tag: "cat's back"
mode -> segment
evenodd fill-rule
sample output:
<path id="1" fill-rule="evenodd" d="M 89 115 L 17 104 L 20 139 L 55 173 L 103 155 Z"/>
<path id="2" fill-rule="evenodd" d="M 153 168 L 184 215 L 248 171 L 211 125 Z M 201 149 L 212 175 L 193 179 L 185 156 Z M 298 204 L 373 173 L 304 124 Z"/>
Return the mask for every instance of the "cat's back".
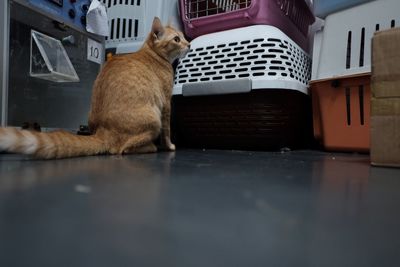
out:
<path id="1" fill-rule="evenodd" d="M 92 118 L 94 114 L 106 113 L 118 106 L 127 110 L 133 106 L 142 106 L 146 104 L 161 106 L 165 102 L 166 96 L 164 90 L 167 87 L 172 87 L 173 74 L 168 68 L 164 68 L 161 63 L 155 60 L 139 49 L 139 51 L 131 54 L 118 55 L 114 56 L 106 62 L 95 82 L 93 90 L 90 117 Z"/>
<path id="2" fill-rule="evenodd" d="M 107 61 L 102 70 L 99 78 L 112 79 L 122 79 L 127 81 L 132 80 L 138 81 L 138 79 L 143 81 L 147 79 L 149 82 L 159 80 L 157 79 L 169 78 L 172 74 L 171 69 L 168 65 L 160 63 L 160 61 L 150 56 L 142 50 L 134 53 L 113 56 L 109 61 Z"/>

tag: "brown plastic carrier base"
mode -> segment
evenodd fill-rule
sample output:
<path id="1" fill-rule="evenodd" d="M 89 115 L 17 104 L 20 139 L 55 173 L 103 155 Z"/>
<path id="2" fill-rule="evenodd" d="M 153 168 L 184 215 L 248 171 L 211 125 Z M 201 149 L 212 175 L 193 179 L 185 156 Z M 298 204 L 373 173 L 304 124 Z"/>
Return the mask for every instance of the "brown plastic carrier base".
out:
<path id="1" fill-rule="evenodd" d="M 338 77 L 333 79 L 319 80 L 310 82 L 313 110 L 313 114 L 314 136 L 323 146 L 326 150 L 333 151 L 356 152 L 368 152 L 370 147 L 370 99 L 371 95 L 370 84 L 370 73 L 363 73 L 354 75 Z"/>
<path id="2" fill-rule="evenodd" d="M 276 150 L 287 147 L 291 149 L 308 148 L 312 140 L 312 129 L 311 100 L 309 96 L 295 90 L 279 89 L 261 89 L 242 94 L 218 95 L 185 97 L 181 96 L 173 96 L 173 109 L 172 128 L 174 142 L 181 147 L 216 149 L 249 150 Z"/>

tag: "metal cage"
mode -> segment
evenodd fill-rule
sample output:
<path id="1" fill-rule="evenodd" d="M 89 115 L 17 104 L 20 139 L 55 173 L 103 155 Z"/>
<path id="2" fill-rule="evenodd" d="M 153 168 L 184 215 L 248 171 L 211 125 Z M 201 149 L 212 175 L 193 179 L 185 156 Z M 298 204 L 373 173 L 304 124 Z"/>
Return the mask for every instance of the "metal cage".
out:
<path id="1" fill-rule="evenodd" d="M 251 3 L 251 0 L 185 0 L 185 15 L 187 19 L 191 19 L 229 12 L 241 9 L 244 9 L 249 7 Z"/>

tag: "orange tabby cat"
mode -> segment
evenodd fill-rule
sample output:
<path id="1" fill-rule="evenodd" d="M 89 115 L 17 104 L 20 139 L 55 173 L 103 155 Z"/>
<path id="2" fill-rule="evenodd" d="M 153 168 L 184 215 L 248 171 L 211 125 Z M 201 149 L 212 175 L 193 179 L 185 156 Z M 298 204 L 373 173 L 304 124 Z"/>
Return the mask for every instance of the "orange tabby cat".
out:
<path id="1" fill-rule="evenodd" d="M 89 122 L 89 126 L 94 135 L 89 136 L 81 136 L 62 131 L 45 133 L 9 128 L 0 128 L 0 151 L 4 151 L 28 154 L 47 159 L 102 154 L 119 154 L 156 152 L 157 148 L 154 144 L 154 140 L 160 136 L 162 148 L 172 151 L 176 149 L 170 138 L 170 102 L 173 84 L 173 69 L 171 63 L 176 59 L 183 56 L 189 49 L 189 44 L 181 33 L 169 26 L 163 27 L 158 17 L 153 20 L 152 30 L 139 52 L 125 55 L 113 56 L 103 67 L 94 84 Z"/>

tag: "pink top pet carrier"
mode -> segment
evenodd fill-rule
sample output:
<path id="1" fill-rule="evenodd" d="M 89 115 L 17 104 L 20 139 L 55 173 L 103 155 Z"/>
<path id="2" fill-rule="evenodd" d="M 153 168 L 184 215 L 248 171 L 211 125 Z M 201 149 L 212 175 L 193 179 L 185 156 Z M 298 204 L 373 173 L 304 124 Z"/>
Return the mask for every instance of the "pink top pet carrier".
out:
<path id="1" fill-rule="evenodd" d="M 184 26 L 185 33 L 191 38 L 209 33 L 247 26 L 252 25 L 261 24 L 274 26 L 280 29 L 305 50 L 308 48 L 307 41 L 308 27 L 316 20 L 310 8 L 304 0 L 180 0 L 180 11 Z"/>

